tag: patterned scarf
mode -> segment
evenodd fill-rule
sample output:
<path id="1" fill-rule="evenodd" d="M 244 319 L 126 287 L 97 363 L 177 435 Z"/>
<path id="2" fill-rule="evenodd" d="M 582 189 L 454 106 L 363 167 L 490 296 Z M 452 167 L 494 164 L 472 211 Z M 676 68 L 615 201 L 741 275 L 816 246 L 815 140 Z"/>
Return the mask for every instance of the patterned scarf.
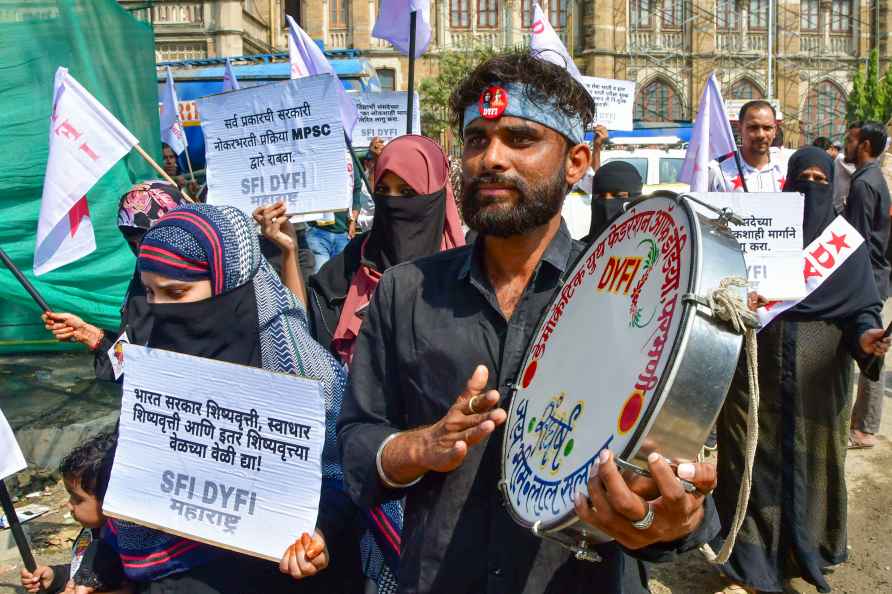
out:
<path id="1" fill-rule="evenodd" d="M 215 296 L 252 282 L 256 298 L 262 366 L 265 370 L 296 374 L 319 379 L 323 386 L 326 414 L 326 435 L 322 458 L 322 478 L 341 482 L 343 477 L 336 441 L 335 423 L 339 414 L 347 383 L 345 370 L 328 351 L 311 337 L 305 308 L 284 285 L 261 253 L 253 220 L 233 207 L 216 207 L 204 204 L 190 204 L 171 211 L 146 233 L 144 243 L 179 257 L 189 258 L 206 265 L 206 278 L 210 278 Z M 218 549 L 136 525 L 115 520 L 109 527 L 129 578 L 135 581 L 150 581 L 194 568 L 220 555 Z M 147 257 L 159 253 L 151 250 L 139 254 L 138 269 L 161 271 L 170 264 Z"/>

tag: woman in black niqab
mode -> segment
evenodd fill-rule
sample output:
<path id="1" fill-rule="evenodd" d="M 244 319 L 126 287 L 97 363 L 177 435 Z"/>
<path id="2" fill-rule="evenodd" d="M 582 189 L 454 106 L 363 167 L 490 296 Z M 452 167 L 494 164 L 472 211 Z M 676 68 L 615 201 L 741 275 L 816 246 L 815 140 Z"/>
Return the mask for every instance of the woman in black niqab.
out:
<path id="1" fill-rule="evenodd" d="M 862 361 L 889 348 L 887 342 L 880 339 L 880 301 L 870 268 L 865 244 L 861 246 L 826 280 L 806 298 L 771 321 L 758 333 L 759 435 L 748 511 L 731 557 L 721 570 L 731 581 L 758 592 L 783 592 L 793 578 L 801 577 L 823 592 L 832 591 L 823 574 L 828 567 L 847 560 L 845 463 L 852 392 L 850 355 Z M 748 402 L 747 357 L 743 354 L 717 424 L 718 442 L 718 486 L 713 494 L 724 532 L 711 544 L 720 546 L 734 515 L 744 467 Z M 832 202 L 833 164 L 824 151 L 813 147 L 798 150 L 790 159 L 784 191 L 804 194 L 803 238 L 806 248 L 835 220 Z"/>

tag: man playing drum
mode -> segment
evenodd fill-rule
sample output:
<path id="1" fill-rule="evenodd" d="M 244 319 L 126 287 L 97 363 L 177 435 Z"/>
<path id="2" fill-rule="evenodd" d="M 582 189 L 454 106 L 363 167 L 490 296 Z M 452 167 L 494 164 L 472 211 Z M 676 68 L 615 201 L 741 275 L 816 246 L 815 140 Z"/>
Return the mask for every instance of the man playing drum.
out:
<path id="1" fill-rule="evenodd" d="M 624 480 L 606 449 L 584 495 L 577 496 L 576 512 L 581 519 L 617 540 L 593 547 L 602 560 L 595 563 L 577 560 L 561 546 L 538 538 L 512 521 L 498 487 L 507 399 L 536 326 L 584 245 L 571 239 L 560 213 L 565 194 L 589 167 L 591 153 L 582 136 L 594 117 L 589 94 L 562 68 L 520 52 L 495 56 L 470 73 L 450 98 L 453 121 L 463 133 L 463 212 L 466 223 L 479 234 L 474 244 L 388 269 L 379 283 L 357 341 L 351 372 L 352 389 L 343 406 L 338 435 L 348 490 L 358 505 L 371 506 L 383 500 L 406 497 L 406 514 L 401 545 L 400 592 L 487 593 L 554 592 L 647 593 L 643 565 L 629 557 L 657 561 L 701 544 L 719 530 L 709 493 L 716 483 L 713 466 L 681 463 L 677 473 L 698 488 L 687 494 L 671 467 L 657 454 L 648 459 L 653 479 Z M 580 338 L 580 349 L 587 340 L 611 340 L 607 337 L 588 336 Z M 577 373 L 611 373 L 593 366 Z"/>

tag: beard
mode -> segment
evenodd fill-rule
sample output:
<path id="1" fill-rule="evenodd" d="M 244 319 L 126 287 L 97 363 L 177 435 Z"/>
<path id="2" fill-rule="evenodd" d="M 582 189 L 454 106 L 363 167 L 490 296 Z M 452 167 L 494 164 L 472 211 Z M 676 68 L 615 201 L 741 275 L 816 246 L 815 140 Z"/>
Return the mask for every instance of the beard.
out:
<path id="1" fill-rule="evenodd" d="M 463 179 L 463 190 L 461 204 L 464 221 L 472 229 L 482 235 L 490 235 L 503 238 L 522 234 L 548 223 L 561 209 L 566 192 L 565 167 L 563 166 L 552 177 L 537 185 L 531 185 L 517 176 L 488 173 L 478 177 Z M 503 204 L 498 201 L 484 198 L 479 195 L 480 184 L 494 184 L 515 190 L 518 196 L 515 204 Z"/>

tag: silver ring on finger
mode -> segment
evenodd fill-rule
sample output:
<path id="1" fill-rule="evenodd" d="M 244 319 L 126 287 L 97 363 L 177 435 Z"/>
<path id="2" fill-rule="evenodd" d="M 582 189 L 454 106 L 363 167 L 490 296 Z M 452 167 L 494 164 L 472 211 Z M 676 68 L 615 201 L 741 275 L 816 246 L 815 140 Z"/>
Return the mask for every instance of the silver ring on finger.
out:
<path id="1" fill-rule="evenodd" d="M 647 511 L 645 515 L 641 520 L 632 523 L 633 527 L 639 530 L 647 530 L 653 524 L 654 518 L 654 511 L 653 506 L 650 501 L 646 502 L 647 506 Z"/>
<path id="2" fill-rule="evenodd" d="M 478 414 L 478 411 L 475 410 L 475 403 L 479 395 L 475 396 L 470 399 L 468 404 L 469 410 L 471 414 Z"/>

